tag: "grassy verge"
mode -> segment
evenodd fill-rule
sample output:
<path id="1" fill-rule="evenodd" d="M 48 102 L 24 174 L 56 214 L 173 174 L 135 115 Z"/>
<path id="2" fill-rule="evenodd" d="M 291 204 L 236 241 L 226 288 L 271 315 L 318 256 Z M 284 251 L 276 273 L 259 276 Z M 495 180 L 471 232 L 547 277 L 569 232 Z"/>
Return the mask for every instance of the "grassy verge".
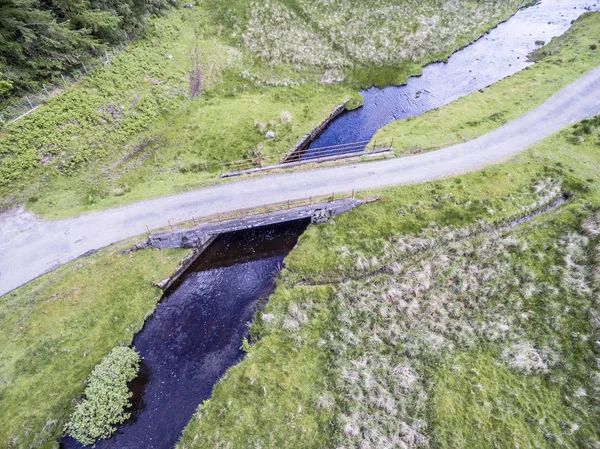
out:
<path id="1" fill-rule="evenodd" d="M 531 57 L 536 63 L 527 69 L 501 81 L 487 88 L 460 99 L 442 108 L 431 111 L 417 118 L 393 122 L 379 131 L 373 139 L 387 139 L 394 138 L 394 149 L 397 155 L 411 154 L 433 150 L 467 141 L 483 135 L 520 116 L 534 109 L 561 89 L 600 64 L 600 51 L 598 37 L 600 33 L 600 12 L 590 12 L 580 17 L 565 34 L 552 40 L 549 44 L 534 52 Z"/>
<path id="2" fill-rule="evenodd" d="M 162 292 L 152 284 L 171 275 L 187 250 L 146 250 L 128 254 L 119 254 L 135 243 L 129 240 L 105 249 L 92 256 L 75 261 L 54 271 L 3 297 L 0 303 L 0 339 L 3 343 L 0 351 L 0 447 L 12 448 L 37 447 L 52 447 L 73 410 L 74 403 L 84 390 L 84 382 L 96 364 L 114 347 L 120 344 L 130 344 L 135 333 L 141 329 L 146 318 L 154 309 Z"/>
<path id="3" fill-rule="evenodd" d="M 560 132 L 512 160 L 469 175 L 432 183 L 380 191 L 381 201 L 336 218 L 335 222 L 310 228 L 287 259 L 276 292 L 251 328 L 257 339 L 245 359 L 216 386 L 213 398 L 201 407 L 184 432 L 179 448 L 247 447 L 248 442 L 265 449 L 286 441 L 286 447 L 449 447 L 460 448 L 528 447 L 593 447 L 598 442 L 597 419 L 600 409 L 593 392 L 599 388 L 594 343 L 598 329 L 593 324 L 598 315 L 597 286 L 593 271 L 596 261 L 598 215 L 592 214 L 600 205 L 600 154 L 598 150 L 598 124 L 589 124 Z M 572 199 L 557 210 L 511 229 L 493 231 L 514 219 L 552 202 L 566 192 Z M 586 233 L 579 228 L 587 219 Z"/>

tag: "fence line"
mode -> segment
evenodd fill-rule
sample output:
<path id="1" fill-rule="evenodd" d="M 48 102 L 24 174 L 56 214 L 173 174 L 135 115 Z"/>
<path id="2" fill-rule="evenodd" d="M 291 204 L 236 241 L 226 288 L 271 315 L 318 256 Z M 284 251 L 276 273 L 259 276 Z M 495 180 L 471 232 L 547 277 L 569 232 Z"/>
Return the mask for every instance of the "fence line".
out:
<path id="1" fill-rule="evenodd" d="M 218 213 L 210 216 L 198 218 L 192 216 L 189 220 L 172 225 L 171 221 L 176 221 L 172 218 L 167 220 L 167 225 L 157 230 L 168 229 L 172 231 L 192 227 L 196 227 L 203 224 L 220 224 L 227 221 L 234 220 L 240 220 L 242 225 L 247 218 L 265 215 L 275 212 L 294 209 L 301 207 L 312 206 L 313 204 L 326 203 L 338 200 L 355 198 L 357 191 L 353 190 L 350 192 L 332 192 L 331 194 L 312 197 L 296 200 L 290 200 L 274 203 L 267 205 L 235 210 L 223 213 Z M 145 229 L 148 236 L 152 233 L 146 224 Z"/>
<path id="2" fill-rule="evenodd" d="M 66 74 L 60 74 L 60 80 L 52 84 L 42 84 L 42 88 L 37 92 L 27 94 L 22 97 L 10 99 L 0 102 L 0 126 L 6 123 L 14 122 L 25 116 L 36 109 L 47 100 L 60 94 L 69 86 L 93 73 L 98 67 L 110 66 L 111 62 L 110 57 L 115 58 L 122 49 L 125 47 L 121 44 L 119 47 L 115 47 L 98 57 L 88 60 L 81 64 L 81 68 L 70 73 Z"/>

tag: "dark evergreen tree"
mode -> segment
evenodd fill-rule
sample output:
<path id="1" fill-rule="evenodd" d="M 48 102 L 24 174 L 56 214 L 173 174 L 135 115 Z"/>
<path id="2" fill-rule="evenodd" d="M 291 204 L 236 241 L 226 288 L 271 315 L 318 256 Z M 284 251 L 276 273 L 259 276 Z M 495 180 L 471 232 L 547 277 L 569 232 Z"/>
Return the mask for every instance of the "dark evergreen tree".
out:
<path id="1" fill-rule="evenodd" d="M 62 73 L 67 72 L 80 65 L 85 59 L 97 54 L 108 44 L 114 44 L 131 38 L 143 24 L 149 13 L 154 13 L 165 6 L 164 0 L 0 0 L 0 65 L 4 73 L 4 81 L 12 85 L 12 92 L 19 93 L 39 88 L 41 82 L 55 79 Z"/>

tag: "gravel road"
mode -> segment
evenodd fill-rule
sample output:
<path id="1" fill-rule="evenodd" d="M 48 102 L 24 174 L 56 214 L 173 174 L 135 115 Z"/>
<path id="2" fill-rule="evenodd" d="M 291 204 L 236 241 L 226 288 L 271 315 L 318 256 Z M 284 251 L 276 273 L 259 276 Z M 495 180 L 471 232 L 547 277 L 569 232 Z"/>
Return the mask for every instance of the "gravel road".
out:
<path id="1" fill-rule="evenodd" d="M 37 277 L 88 252 L 145 232 L 146 226 L 151 229 L 165 226 L 168 219 L 173 223 L 232 210 L 345 191 L 370 189 L 435 180 L 479 169 L 485 165 L 504 160 L 570 124 L 600 113 L 600 67 L 597 67 L 557 94 L 532 112 L 484 136 L 468 142 L 428 153 L 388 160 L 260 177 L 166 197 L 162 197 L 108 210 L 59 221 L 41 220 L 21 208 L 0 215 L 0 296 Z"/>

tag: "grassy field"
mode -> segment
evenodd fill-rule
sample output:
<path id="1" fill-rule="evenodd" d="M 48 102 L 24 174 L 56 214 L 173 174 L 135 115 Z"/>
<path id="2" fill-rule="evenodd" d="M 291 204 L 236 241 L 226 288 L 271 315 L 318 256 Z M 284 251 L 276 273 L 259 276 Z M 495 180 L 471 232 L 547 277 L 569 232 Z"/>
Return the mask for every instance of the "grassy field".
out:
<path id="1" fill-rule="evenodd" d="M 215 389 L 213 398 L 199 408 L 180 441 L 179 448 L 271 447 L 308 448 L 334 447 L 357 448 L 401 447 L 464 448 L 595 448 L 599 443 L 598 419 L 600 378 L 597 348 L 599 306 L 597 277 L 600 193 L 599 119 L 562 131 L 508 162 L 475 173 L 448 180 L 375 192 L 382 200 L 337 218 L 333 223 L 309 228 L 287 260 L 275 293 L 251 328 L 257 340 L 242 363 L 232 369 Z M 566 194 L 570 199 L 566 204 L 527 223 L 504 229 L 509 222 L 549 206 Z"/>
<path id="2" fill-rule="evenodd" d="M 24 201 L 33 212 L 52 217 L 61 217 L 197 187 L 218 176 L 221 163 L 250 156 L 287 152 L 296 141 L 329 114 L 334 107 L 355 95 L 352 90 L 338 86 L 327 87 L 303 80 L 302 75 L 294 73 L 292 80 L 284 70 L 265 69 L 245 76 L 246 69 L 254 66 L 253 59 L 239 50 L 216 39 L 205 12 L 199 8 L 175 10 L 166 18 L 154 19 L 140 39 L 114 59 L 111 67 L 96 73 L 46 104 L 43 109 L 6 127 L 0 134 L 0 198 L 5 207 Z M 206 88 L 200 98 L 189 101 L 188 74 L 193 66 L 196 46 Z M 267 130 L 276 131 L 276 138 L 267 142 L 264 137 Z"/>
<path id="3" fill-rule="evenodd" d="M 396 121 L 381 129 L 373 139 L 377 140 L 394 138 L 394 149 L 397 155 L 413 154 L 437 149 L 471 140 L 489 132 L 512 120 L 534 109 L 558 91 L 600 64 L 600 12 L 590 12 L 580 17 L 565 34 L 554 39 L 544 47 L 533 53 L 531 57 L 537 63 L 532 66 L 483 90 L 462 98 L 442 108 L 434 110 L 414 119 Z"/>
<path id="4" fill-rule="evenodd" d="M 236 1 L 220 7 L 217 0 L 212 0 L 215 19 L 220 22 L 232 41 L 241 43 L 248 51 L 272 65 L 290 64 L 299 67 L 328 68 L 327 79 L 336 80 L 344 79 L 360 87 L 404 83 L 409 76 L 419 72 L 422 66 L 432 61 L 444 59 L 454 51 L 477 39 L 483 33 L 510 16 L 520 8 L 534 2 L 523 0 L 469 2 L 430 0 L 371 0 L 358 3 L 346 0 L 304 0 Z"/>
<path id="5" fill-rule="evenodd" d="M 345 1 L 334 5 L 341 16 L 318 16 L 315 3 L 286 1 L 262 3 L 241 0 L 232 2 L 202 2 L 192 8 L 175 9 L 166 17 L 152 19 L 143 32 L 126 50 L 113 57 L 111 66 L 102 68 L 43 105 L 41 109 L 0 130 L 0 211 L 24 202 L 29 210 L 46 217 L 59 218 L 196 188 L 216 182 L 222 163 L 260 155 L 270 161 L 291 149 L 295 143 L 345 100 L 358 97 L 356 86 L 364 83 L 402 81 L 432 60 L 443 59 L 528 3 L 524 0 L 473 2 L 400 2 L 388 0 L 351 5 Z M 339 51 L 347 60 L 340 66 L 328 64 L 329 56 L 313 61 L 290 61 L 291 55 L 300 55 L 290 43 L 319 48 L 307 26 L 319 36 L 332 36 L 325 53 Z M 368 25 L 374 32 L 372 42 L 356 36 L 365 36 L 360 23 L 342 28 L 354 7 L 369 16 Z M 206 86 L 201 95 L 190 101 L 189 74 L 197 62 Z M 367 47 L 402 56 L 398 60 L 382 55 L 367 55 Z M 381 39 L 394 31 L 395 40 L 387 46 Z M 396 52 L 397 47 L 417 49 L 419 54 Z M 276 131 L 275 140 L 265 140 L 266 131 Z M 356 70 L 348 71 L 349 60 Z M 355 49 L 349 42 L 361 42 Z M 259 53 L 257 44 L 268 53 Z M 268 24 L 254 23 L 264 19 Z M 267 33 L 261 37 L 252 33 Z"/>
<path id="6" fill-rule="evenodd" d="M 131 343 L 133 337 L 142 327 L 147 316 L 152 313 L 161 295 L 160 289 L 152 284 L 171 275 L 188 250 L 145 250 L 127 254 L 120 253 L 134 245 L 135 241 L 129 240 L 105 249 L 91 256 L 75 261 L 56 270 L 3 297 L 0 305 L 0 380 L 0 447 L 7 448 L 44 447 L 57 447 L 56 442 L 78 399 L 84 388 L 84 381 L 98 362 L 115 346 Z"/>

